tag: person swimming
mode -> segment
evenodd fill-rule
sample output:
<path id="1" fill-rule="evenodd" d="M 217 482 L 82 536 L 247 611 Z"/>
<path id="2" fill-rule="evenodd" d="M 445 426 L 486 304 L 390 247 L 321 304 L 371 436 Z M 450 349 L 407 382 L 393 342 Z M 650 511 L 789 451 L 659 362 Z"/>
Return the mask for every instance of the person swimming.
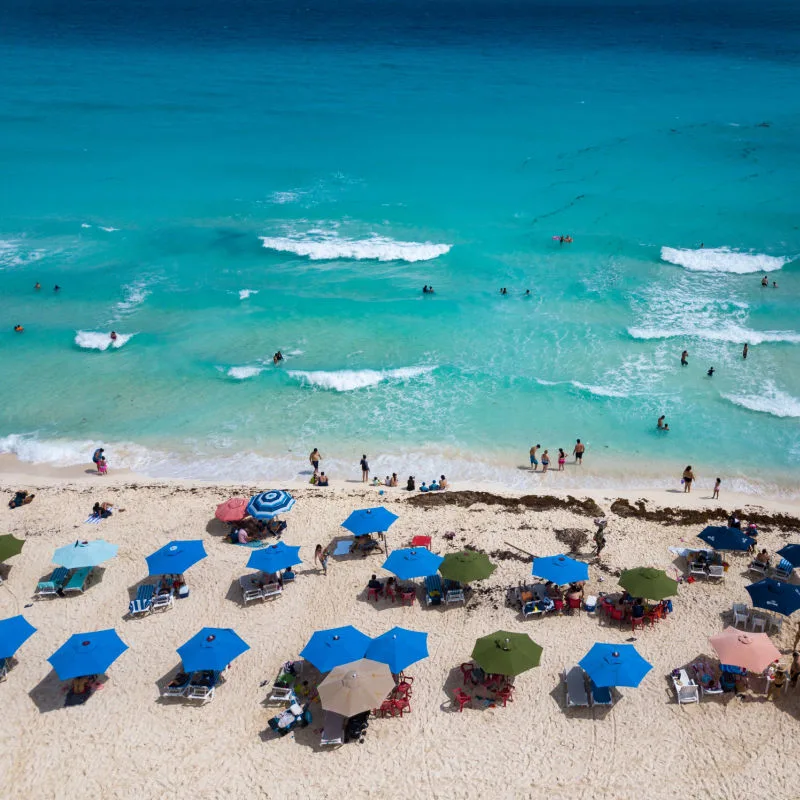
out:
<path id="1" fill-rule="evenodd" d="M 501 288 L 500 293 L 502 295 L 507 295 L 507 288 L 503 287 L 505 288 Z"/>
<path id="2" fill-rule="evenodd" d="M 54 292 L 56 292 L 60 291 L 61 287 L 57 284 L 54 287 Z"/>
<path id="3" fill-rule="evenodd" d="M 769 283 L 768 279 L 766 275 L 764 275 L 761 281 L 762 288 L 763 287 L 767 287 Z"/>
<path id="4" fill-rule="evenodd" d="M 527 289 L 525 292 L 524 297 L 531 297 L 531 293 L 530 289 Z"/>
<path id="5" fill-rule="evenodd" d="M 657 427 L 658 429 L 662 429 L 664 428 L 665 420 L 665 415 L 662 415 L 658 418 L 657 423 Z"/>
<path id="6" fill-rule="evenodd" d="M 273 357 L 273 361 L 274 365 L 278 365 L 280 362 L 284 360 L 284 358 L 282 355 L 281 351 L 277 351 L 274 355 Z"/>
<path id="7" fill-rule="evenodd" d="M 34 287 L 37 291 L 41 289 L 41 285 L 40 282 L 37 281 Z"/>
<path id="8" fill-rule="evenodd" d="M 715 369 L 713 366 L 709 368 L 707 372 L 707 376 L 712 377 L 715 371 Z"/>
<path id="9" fill-rule="evenodd" d="M 23 326 L 19 324 L 18 324 L 14 326 L 14 331 L 17 332 L 23 332 L 24 330 Z"/>
<path id="10" fill-rule="evenodd" d="M 117 336 L 116 332 L 112 330 L 110 333 L 110 338 L 112 341 L 116 341 L 118 337 Z"/>

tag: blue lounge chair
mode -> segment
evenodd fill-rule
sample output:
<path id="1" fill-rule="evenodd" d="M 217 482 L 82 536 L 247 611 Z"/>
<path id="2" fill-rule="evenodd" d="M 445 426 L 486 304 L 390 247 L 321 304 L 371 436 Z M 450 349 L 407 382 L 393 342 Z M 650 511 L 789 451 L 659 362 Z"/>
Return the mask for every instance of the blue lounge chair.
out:
<path id="1" fill-rule="evenodd" d="M 68 581 L 63 588 L 64 593 L 71 592 L 83 592 L 92 571 L 92 567 L 78 568 L 74 571 Z"/>
<path id="2" fill-rule="evenodd" d="M 440 605 L 444 599 L 441 580 L 439 574 L 425 577 L 426 597 L 426 605 Z"/>
<path id="3" fill-rule="evenodd" d="M 613 701 L 610 687 L 599 687 L 592 681 L 590 681 L 590 690 L 592 705 L 611 706 Z"/>
<path id="4" fill-rule="evenodd" d="M 152 584 L 143 584 L 138 587 L 136 598 L 129 603 L 129 615 L 133 617 L 142 614 L 152 613 L 152 601 L 156 586 Z"/>
<path id="5" fill-rule="evenodd" d="M 55 595 L 59 593 L 64 585 L 68 577 L 69 570 L 63 567 L 58 567 L 53 571 L 48 580 L 39 582 L 35 594 L 36 597 L 49 596 Z"/>

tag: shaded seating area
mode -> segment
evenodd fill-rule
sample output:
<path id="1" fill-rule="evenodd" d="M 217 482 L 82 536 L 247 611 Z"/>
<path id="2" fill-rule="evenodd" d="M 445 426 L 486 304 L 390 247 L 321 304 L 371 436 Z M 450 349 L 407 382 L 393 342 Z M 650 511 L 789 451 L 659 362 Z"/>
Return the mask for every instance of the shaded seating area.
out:
<path id="1" fill-rule="evenodd" d="M 286 709 L 268 720 L 268 724 L 269 728 L 281 737 L 285 736 L 297 727 L 306 728 L 312 721 L 312 715 L 306 706 L 301 706 L 295 702 Z"/>
<path id="2" fill-rule="evenodd" d="M 460 665 L 462 676 L 462 687 L 457 687 L 454 692 L 454 700 L 461 712 L 466 705 L 476 708 L 497 707 L 500 703 L 504 707 L 513 700 L 514 686 L 514 680 L 513 676 L 485 672 L 476 662 L 465 662 Z"/>
<path id="3" fill-rule="evenodd" d="M 239 579 L 239 584 L 242 591 L 242 600 L 245 605 L 251 601 L 258 600 L 274 599 L 281 596 L 284 588 L 282 579 L 278 576 L 274 575 L 269 575 L 259 572 L 244 576 Z"/>
<path id="4" fill-rule="evenodd" d="M 174 678 L 165 685 L 161 692 L 162 697 L 181 698 L 200 701 L 204 703 L 213 699 L 217 687 L 224 682 L 223 670 L 198 670 L 193 672 L 179 671 Z"/>

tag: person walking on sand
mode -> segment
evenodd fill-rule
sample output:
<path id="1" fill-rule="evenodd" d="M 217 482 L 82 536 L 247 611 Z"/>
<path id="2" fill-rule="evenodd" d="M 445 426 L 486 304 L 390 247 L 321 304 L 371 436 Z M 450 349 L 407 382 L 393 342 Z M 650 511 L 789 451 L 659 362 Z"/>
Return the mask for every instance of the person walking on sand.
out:
<path id="1" fill-rule="evenodd" d="M 360 462 L 360 466 L 362 471 L 362 482 L 367 483 L 369 479 L 369 472 L 370 470 L 366 454 L 363 454 Z"/>
<path id="2" fill-rule="evenodd" d="M 687 366 L 688 364 L 688 350 L 683 350 L 681 356 L 681 365 L 683 366 Z"/>
<path id="3" fill-rule="evenodd" d="M 319 563 L 324 575 L 327 575 L 327 567 L 329 555 L 327 549 L 323 549 L 321 544 L 317 544 L 314 554 L 314 563 Z"/>
<path id="4" fill-rule="evenodd" d="M 689 464 L 683 472 L 682 476 L 682 480 L 684 484 L 684 493 L 691 493 L 691 485 L 695 478 L 692 468 Z"/>
<path id="5" fill-rule="evenodd" d="M 530 448 L 530 462 L 532 470 L 536 472 L 539 462 L 536 457 L 537 451 L 542 446 L 538 443 Z"/>
<path id="6" fill-rule="evenodd" d="M 577 439 L 576 444 L 573 451 L 573 455 L 575 456 L 575 464 L 582 464 L 582 460 L 585 450 L 585 446 L 580 439 Z"/>
<path id="7" fill-rule="evenodd" d="M 746 342 L 743 347 L 742 356 L 742 358 L 746 360 L 747 359 L 748 351 L 748 345 Z"/>
<path id="8" fill-rule="evenodd" d="M 543 469 L 542 468 L 542 473 L 547 473 L 550 461 L 549 454 L 546 448 L 543 453 L 541 461 Z"/>
<path id="9" fill-rule="evenodd" d="M 309 461 L 313 467 L 315 476 L 319 471 L 319 466 L 321 459 L 321 455 L 316 447 L 312 451 L 309 457 Z"/>
<path id="10" fill-rule="evenodd" d="M 720 490 L 721 483 L 721 479 L 717 476 L 715 483 L 712 496 L 712 499 L 718 499 Z"/>

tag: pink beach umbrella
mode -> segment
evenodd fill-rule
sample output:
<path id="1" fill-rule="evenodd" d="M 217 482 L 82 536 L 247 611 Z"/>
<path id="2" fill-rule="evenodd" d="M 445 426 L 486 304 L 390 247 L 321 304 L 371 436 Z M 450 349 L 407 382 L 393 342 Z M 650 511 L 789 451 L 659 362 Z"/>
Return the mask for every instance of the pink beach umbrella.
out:
<path id="1" fill-rule="evenodd" d="M 752 672 L 760 673 L 781 656 L 780 652 L 771 641 L 765 633 L 748 633 L 729 626 L 722 633 L 709 638 L 709 642 L 719 657 L 721 663 L 746 669 Z"/>
<path id="2" fill-rule="evenodd" d="M 216 518 L 224 522 L 234 522 L 241 521 L 246 515 L 246 511 L 249 499 L 235 497 L 220 504 L 217 508 L 215 514 Z"/>

